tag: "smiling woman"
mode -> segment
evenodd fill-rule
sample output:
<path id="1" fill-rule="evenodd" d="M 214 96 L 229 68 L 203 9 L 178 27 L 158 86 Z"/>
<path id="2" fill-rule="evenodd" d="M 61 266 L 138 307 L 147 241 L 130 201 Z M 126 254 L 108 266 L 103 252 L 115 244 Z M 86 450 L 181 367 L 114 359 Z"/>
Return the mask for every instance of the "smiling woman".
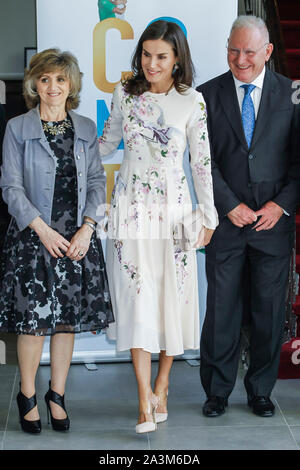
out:
<path id="1" fill-rule="evenodd" d="M 177 58 L 171 45 L 162 39 L 156 40 L 148 40 L 143 43 L 143 50 L 141 62 L 142 68 L 146 79 L 151 85 L 151 91 L 157 93 L 164 92 L 170 89 L 173 83 L 172 73 L 176 66 Z"/>
<path id="2" fill-rule="evenodd" d="M 113 96 L 112 111 L 99 142 L 101 155 L 106 156 L 119 146 L 120 139 L 124 140 L 125 154 L 112 196 L 108 227 L 112 228 L 107 243 L 107 270 L 116 322 L 108 327 L 108 337 L 117 340 L 117 351 L 130 350 L 138 384 L 139 414 L 135 432 L 142 433 L 156 430 L 156 423 L 166 421 L 168 417 L 167 402 L 170 371 L 174 356 L 184 353 L 184 349 L 197 349 L 199 345 L 199 327 L 196 252 L 197 245 L 207 245 L 218 222 L 213 199 L 208 133 L 206 125 L 206 111 L 203 97 L 192 88 L 193 66 L 187 41 L 184 33 L 176 23 L 159 20 L 150 24 L 141 36 L 132 60 L 133 75 L 125 82 L 117 85 Z M 192 212 L 191 198 L 183 167 L 183 157 L 188 140 L 194 182 L 199 204 L 203 207 L 203 230 L 195 226 L 195 243 L 186 248 L 173 223 L 183 209 Z M 151 353 L 159 353 L 159 367 L 153 390 L 151 384 Z"/>
<path id="3" fill-rule="evenodd" d="M 69 53 L 60 53 L 59 57 L 56 49 L 48 49 L 35 55 L 31 60 L 29 69 L 25 71 L 24 90 L 24 95 L 26 102 L 28 108 L 32 108 L 40 103 L 40 97 L 37 88 L 40 81 L 42 81 L 49 84 L 50 77 L 55 73 L 59 83 L 62 83 L 68 79 L 69 85 L 69 90 L 68 95 L 65 96 L 65 100 L 62 107 L 64 107 L 68 110 L 77 108 L 79 104 L 79 94 L 81 90 L 81 82 L 82 74 L 79 69 L 76 58 Z"/>
<path id="4" fill-rule="evenodd" d="M 70 87 L 70 81 L 66 75 L 60 71 L 58 72 L 54 72 L 44 73 L 41 77 L 37 79 L 36 84 L 37 92 L 39 96 L 41 105 L 46 119 L 48 114 L 51 118 L 53 114 L 57 114 L 56 115 L 55 121 L 59 121 L 65 117 L 65 104 L 69 95 Z"/>
<path id="5" fill-rule="evenodd" d="M 101 242 L 95 235 L 98 207 L 105 202 L 105 178 L 98 147 L 95 123 L 71 110 L 78 107 L 81 84 L 81 73 L 76 59 L 71 53 L 50 49 L 34 55 L 24 78 L 24 96 L 30 112 L 9 121 L 4 139 L 2 174 L 0 184 L 3 190 L 3 196 L 12 217 L 4 245 L 0 276 L 0 331 L 19 334 L 17 346 L 21 378 L 20 391 L 17 397 L 21 426 L 25 432 L 38 434 L 41 430 L 35 392 L 35 378 L 41 355 L 45 336 L 51 334 L 51 379 L 45 399 L 53 430 L 66 432 L 71 424 L 64 405 L 64 390 L 73 350 L 74 333 L 104 329 L 113 319 Z"/>
<path id="6" fill-rule="evenodd" d="M 152 23 L 148 26 L 141 36 L 136 47 L 131 63 L 133 74 L 133 78 L 126 83 L 126 92 L 140 95 L 146 91 L 155 91 L 156 84 L 160 81 L 160 89 L 167 87 L 166 92 L 172 85 L 180 93 L 184 91 L 188 87 L 192 86 L 194 72 L 194 68 L 188 44 L 184 32 L 176 23 L 160 20 Z"/>

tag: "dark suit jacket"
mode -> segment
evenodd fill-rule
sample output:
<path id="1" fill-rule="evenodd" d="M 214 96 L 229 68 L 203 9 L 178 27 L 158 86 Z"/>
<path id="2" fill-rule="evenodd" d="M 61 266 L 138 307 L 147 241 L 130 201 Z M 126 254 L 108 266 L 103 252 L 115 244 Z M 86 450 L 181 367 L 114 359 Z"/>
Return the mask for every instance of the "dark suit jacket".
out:
<path id="1" fill-rule="evenodd" d="M 5 111 L 3 106 L 0 102 L 0 162 L 2 165 L 2 146 L 5 129 L 6 124 L 5 117 Z"/>
<path id="2" fill-rule="evenodd" d="M 212 157 L 212 168 L 215 203 L 220 220 L 242 201 L 254 210 L 259 210 L 266 201 L 272 200 L 291 214 L 295 211 L 299 202 L 300 150 L 300 106 L 292 103 L 292 93 L 296 91 L 291 86 L 291 80 L 267 69 L 265 76 L 261 100 L 251 147 L 249 150 L 244 135 L 240 111 L 233 77 L 230 71 L 207 82 L 197 88 L 203 95 L 207 105 L 208 117 L 208 125 Z"/>
<path id="3" fill-rule="evenodd" d="M 0 188 L 0 255 L 1 253 L 2 247 L 8 223 L 10 219 L 8 212 L 7 206 L 4 202 L 2 198 L 2 191 Z M 5 112 L 5 110 L 1 103 L 0 106 L 0 163 L 2 166 L 2 146 L 5 129 L 6 125 Z"/>

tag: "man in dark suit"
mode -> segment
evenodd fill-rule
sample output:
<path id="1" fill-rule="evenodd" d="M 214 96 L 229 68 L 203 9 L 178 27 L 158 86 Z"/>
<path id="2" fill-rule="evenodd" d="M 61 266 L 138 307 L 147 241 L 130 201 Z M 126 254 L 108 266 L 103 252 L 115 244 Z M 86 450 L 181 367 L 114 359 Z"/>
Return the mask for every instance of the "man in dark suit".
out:
<path id="1" fill-rule="evenodd" d="M 246 262 L 250 270 L 251 314 L 250 363 L 244 382 L 248 398 L 248 404 L 255 414 L 266 417 L 274 415 L 274 406 L 270 398 L 277 377 L 285 319 L 285 294 L 287 285 L 290 259 L 294 238 L 294 216 L 299 200 L 300 141 L 300 108 L 292 99 L 293 90 L 291 80 L 265 68 L 273 50 L 264 21 L 252 16 L 242 16 L 234 22 L 228 42 L 228 62 L 230 71 L 200 86 L 197 90 L 202 92 L 207 105 L 215 203 L 219 216 L 220 222 L 206 250 L 206 268 L 208 283 L 207 308 L 201 341 L 201 381 L 207 396 L 203 409 L 203 414 L 210 417 L 222 415 L 228 403 L 228 398 L 234 386 L 238 368 L 243 306 L 243 276 Z"/>

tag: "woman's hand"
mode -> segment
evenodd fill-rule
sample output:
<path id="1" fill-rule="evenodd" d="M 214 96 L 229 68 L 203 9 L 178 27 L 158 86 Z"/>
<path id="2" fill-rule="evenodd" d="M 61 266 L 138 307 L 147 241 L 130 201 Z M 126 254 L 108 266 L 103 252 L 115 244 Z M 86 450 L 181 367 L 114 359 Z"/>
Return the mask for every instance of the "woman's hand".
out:
<path id="1" fill-rule="evenodd" d="M 116 7 L 113 9 L 113 13 L 118 13 L 116 14 L 123 15 L 121 14 L 125 13 L 126 9 L 126 6 L 122 7 L 124 8 Z"/>
<path id="2" fill-rule="evenodd" d="M 89 248 L 91 237 L 93 233 L 93 229 L 86 224 L 81 226 L 72 238 L 69 248 L 66 254 L 71 260 L 79 260 L 83 258 L 86 254 Z"/>
<path id="3" fill-rule="evenodd" d="M 113 12 L 118 14 L 121 15 L 124 13 L 125 13 L 126 9 L 127 0 L 109 0 L 115 5 L 115 9 L 114 7 Z M 118 6 L 121 5 L 123 6 Z"/>
<path id="4" fill-rule="evenodd" d="M 196 248 L 197 248 L 208 245 L 210 243 L 212 236 L 214 232 L 214 229 L 209 229 L 205 227 L 203 227 L 199 234 L 197 242 L 194 246 Z"/>
<path id="5" fill-rule="evenodd" d="M 49 252 L 54 258 L 62 257 L 65 255 L 61 252 L 67 252 L 70 245 L 70 242 L 67 240 L 56 231 L 50 227 L 39 217 L 35 218 L 28 227 L 32 228 L 36 232 L 40 239 L 40 240 Z"/>
<path id="6" fill-rule="evenodd" d="M 115 5 L 123 5 L 121 4 L 125 5 L 127 4 L 127 0 L 110 0 L 112 4 L 113 3 Z"/>
<path id="7" fill-rule="evenodd" d="M 204 228 L 204 239 L 203 246 L 205 246 L 209 244 L 213 235 L 214 231 L 214 229 L 209 229 L 205 227 Z"/>

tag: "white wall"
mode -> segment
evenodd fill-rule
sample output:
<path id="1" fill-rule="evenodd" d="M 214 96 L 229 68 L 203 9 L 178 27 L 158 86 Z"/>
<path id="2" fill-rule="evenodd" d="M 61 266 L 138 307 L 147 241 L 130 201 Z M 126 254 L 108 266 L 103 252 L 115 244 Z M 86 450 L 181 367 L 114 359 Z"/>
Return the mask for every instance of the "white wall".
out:
<path id="1" fill-rule="evenodd" d="M 35 0 L 0 0 L 0 79 L 15 79 L 23 77 L 24 69 L 24 47 L 36 47 L 36 23 Z"/>

